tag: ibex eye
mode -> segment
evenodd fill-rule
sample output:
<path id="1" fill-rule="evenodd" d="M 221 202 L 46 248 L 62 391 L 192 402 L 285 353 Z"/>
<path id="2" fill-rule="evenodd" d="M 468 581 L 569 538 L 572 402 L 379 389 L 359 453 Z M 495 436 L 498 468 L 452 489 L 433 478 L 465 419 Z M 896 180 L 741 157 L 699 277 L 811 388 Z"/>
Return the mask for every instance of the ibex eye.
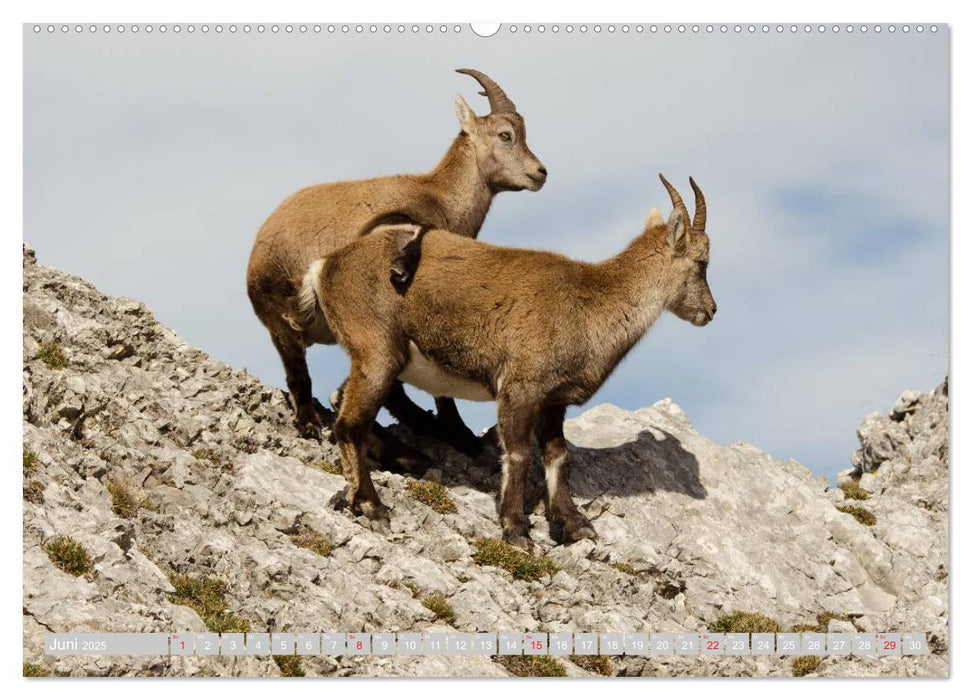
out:
<path id="1" fill-rule="evenodd" d="M 503 132 L 499 134 L 500 141 L 501 140 L 507 142 L 511 140 L 511 136 L 508 132 Z"/>

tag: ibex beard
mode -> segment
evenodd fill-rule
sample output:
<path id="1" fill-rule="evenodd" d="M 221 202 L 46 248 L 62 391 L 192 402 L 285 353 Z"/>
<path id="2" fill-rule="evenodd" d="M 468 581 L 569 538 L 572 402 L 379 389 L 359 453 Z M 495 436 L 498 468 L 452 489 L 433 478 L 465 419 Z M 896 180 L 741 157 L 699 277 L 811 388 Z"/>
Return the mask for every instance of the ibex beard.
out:
<path id="1" fill-rule="evenodd" d="M 675 207 L 667 222 L 653 209 L 642 232 L 618 255 L 597 264 L 578 262 L 554 253 L 492 246 L 442 230 L 415 233 L 410 229 L 390 229 L 367 236 L 312 264 L 303 279 L 302 308 L 322 312 L 337 339 L 350 355 L 351 367 L 334 429 L 349 486 L 349 508 L 386 528 L 390 518 L 371 481 L 364 452 L 370 426 L 393 384 L 403 380 L 435 393 L 497 402 L 498 428 L 504 454 L 499 518 L 505 540 L 528 549 L 531 545 L 524 503 L 525 482 L 535 436 L 545 465 L 550 533 L 563 542 L 596 536 L 591 523 L 573 503 L 568 483 L 569 455 L 562 427 L 567 406 L 586 403 L 665 309 L 700 327 L 710 322 L 717 310 L 706 277 L 709 254 L 704 195 L 692 178 L 696 207 L 693 223 L 677 190 L 661 176 Z M 389 280 L 389 264 L 400 251 L 402 237 L 422 249 L 408 286 L 403 292 Z"/>

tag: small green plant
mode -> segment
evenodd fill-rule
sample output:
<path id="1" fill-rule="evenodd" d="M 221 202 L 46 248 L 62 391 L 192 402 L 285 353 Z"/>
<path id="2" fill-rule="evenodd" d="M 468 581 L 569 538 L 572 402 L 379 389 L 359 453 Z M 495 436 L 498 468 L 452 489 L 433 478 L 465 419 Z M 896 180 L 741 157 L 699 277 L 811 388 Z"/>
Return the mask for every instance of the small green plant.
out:
<path id="1" fill-rule="evenodd" d="M 273 659 L 280 671 L 282 676 L 287 677 L 304 677 L 305 673 L 300 663 L 299 657 L 292 655 L 274 655 Z"/>
<path id="2" fill-rule="evenodd" d="M 839 485 L 839 487 L 848 499 L 861 501 L 869 499 L 869 493 L 860 487 L 858 481 L 846 481 Z"/>
<path id="3" fill-rule="evenodd" d="M 168 596 L 171 603 L 188 606 L 197 613 L 210 631 L 223 633 L 230 632 L 250 632 L 250 623 L 227 609 L 226 594 L 229 586 L 221 579 L 208 577 L 198 578 L 171 571 L 168 578 L 175 591 Z"/>
<path id="4" fill-rule="evenodd" d="M 128 519 L 132 519 L 137 515 L 140 504 L 125 481 L 119 480 L 108 480 L 107 487 L 111 500 L 113 512 L 120 517 Z"/>
<path id="5" fill-rule="evenodd" d="M 875 525 L 876 521 L 876 517 L 871 511 L 859 506 L 837 506 L 837 510 L 852 516 L 860 523 L 869 527 Z"/>
<path id="6" fill-rule="evenodd" d="M 851 622 L 856 626 L 852 619 L 848 615 L 835 613 L 828 611 L 820 612 L 816 617 L 817 625 L 797 625 L 792 631 L 800 631 L 827 633 L 830 621 L 837 620 Z"/>
<path id="7" fill-rule="evenodd" d="M 609 562 L 609 565 L 619 571 L 629 576 L 633 577 L 637 576 L 637 572 L 632 565 L 626 562 Z"/>
<path id="8" fill-rule="evenodd" d="M 291 541 L 297 546 L 311 551 L 319 556 L 326 557 L 337 547 L 331 542 L 325 536 L 309 527 L 304 527 L 298 532 L 290 537 Z"/>
<path id="9" fill-rule="evenodd" d="M 421 481 L 413 481 L 407 485 L 408 491 L 412 497 L 431 508 L 435 511 L 443 514 L 456 513 L 457 509 L 453 500 L 449 497 L 447 489 L 442 485 L 438 483 L 423 480 Z"/>
<path id="10" fill-rule="evenodd" d="M 421 588 L 417 584 L 412 581 L 401 582 L 401 585 L 408 589 L 411 593 L 413 597 L 417 597 L 422 593 Z"/>
<path id="11" fill-rule="evenodd" d="M 301 458 L 304 464 L 312 468 L 318 469 L 326 473 L 336 475 L 343 475 L 343 468 L 338 464 L 324 460 L 314 460 L 310 458 Z"/>
<path id="12" fill-rule="evenodd" d="M 68 361 L 60 345 L 55 341 L 51 341 L 42 345 L 39 351 L 38 356 L 50 369 L 59 370 L 68 366 Z"/>
<path id="13" fill-rule="evenodd" d="M 747 612 L 735 610 L 716 619 L 711 626 L 712 632 L 731 633 L 777 633 L 782 631 L 782 627 L 777 621 L 762 614 L 753 612 Z"/>
<path id="14" fill-rule="evenodd" d="M 38 464 L 38 459 L 36 454 L 25 445 L 23 447 L 23 473 L 24 477 L 33 475 L 36 471 Z"/>
<path id="15" fill-rule="evenodd" d="M 814 624 L 809 624 L 803 623 L 801 624 L 794 625 L 791 629 L 792 632 L 800 633 L 805 632 L 818 632 L 819 630 L 818 625 Z"/>
<path id="16" fill-rule="evenodd" d="M 43 492 L 44 488 L 42 482 L 35 480 L 31 480 L 23 486 L 23 498 L 29 502 L 36 504 L 39 504 L 43 502 Z"/>
<path id="17" fill-rule="evenodd" d="M 50 676 L 50 672 L 42 666 L 33 663 L 23 662 L 23 677 L 46 677 Z"/>
<path id="18" fill-rule="evenodd" d="M 472 556 L 473 561 L 479 565 L 500 567 L 511 573 L 514 578 L 525 581 L 535 581 L 546 575 L 553 575 L 559 570 L 554 563 L 544 557 L 534 556 L 501 540 L 494 538 L 479 538 L 473 544 L 475 550 Z"/>
<path id="19" fill-rule="evenodd" d="M 503 655 L 491 657 L 515 677 L 567 677 L 566 668 L 554 657 L 546 656 Z"/>
<path id="20" fill-rule="evenodd" d="M 803 656 L 795 657 L 792 662 L 793 676 L 798 677 L 805 676 L 814 672 L 818 669 L 821 661 L 819 656 L 812 655 L 810 656 Z"/>
<path id="21" fill-rule="evenodd" d="M 613 676 L 613 668 L 609 657 L 604 655 L 571 655 L 569 658 L 572 663 L 581 668 L 589 672 L 602 676 Z"/>
<path id="22" fill-rule="evenodd" d="M 217 467 L 222 470 L 227 471 L 232 470 L 232 463 L 211 448 L 205 447 L 194 449 L 191 453 L 192 457 L 200 461 L 207 462 Z"/>
<path id="23" fill-rule="evenodd" d="M 454 623 L 456 617 L 454 610 L 445 597 L 440 594 L 431 594 L 421 599 L 422 605 L 435 614 L 435 619 L 450 624 Z"/>
<path id="24" fill-rule="evenodd" d="M 92 562 L 88 553 L 80 543 L 68 536 L 59 536 L 47 544 L 44 548 L 52 562 L 59 568 L 66 572 L 75 576 L 85 575 L 92 571 Z"/>

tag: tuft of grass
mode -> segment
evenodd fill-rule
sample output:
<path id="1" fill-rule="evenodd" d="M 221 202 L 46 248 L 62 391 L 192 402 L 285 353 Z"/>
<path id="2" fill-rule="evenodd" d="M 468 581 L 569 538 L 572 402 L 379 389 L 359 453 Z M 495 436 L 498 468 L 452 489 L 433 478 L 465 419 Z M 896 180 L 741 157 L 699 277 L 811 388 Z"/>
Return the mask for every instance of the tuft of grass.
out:
<path id="1" fill-rule="evenodd" d="M 203 447 L 194 450 L 190 453 L 193 458 L 200 461 L 207 462 L 225 471 L 232 471 L 232 463 L 211 448 Z"/>
<path id="2" fill-rule="evenodd" d="M 413 597 L 417 597 L 422 593 L 421 588 L 417 584 L 412 581 L 401 582 L 401 585 L 407 588 L 411 592 Z"/>
<path id="3" fill-rule="evenodd" d="M 795 657 L 792 662 L 793 676 L 798 677 L 805 676 L 816 671 L 820 664 L 821 660 L 819 656 L 812 655 L 810 656 L 803 656 Z"/>
<path id="4" fill-rule="evenodd" d="M 413 498 L 428 506 L 438 513 L 446 514 L 451 513 L 456 513 L 457 509 L 455 503 L 448 495 L 448 491 L 443 485 L 433 482 L 421 480 L 423 481 L 413 481 L 407 485 L 407 490 Z"/>
<path id="5" fill-rule="evenodd" d="M 304 526 L 298 533 L 290 536 L 291 541 L 297 546 L 311 551 L 319 556 L 326 557 L 337 547 L 329 540 L 325 536 L 309 527 Z"/>
<path id="6" fill-rule="evenodd" d="M 455 614 L 454 610 L 445 597 L 440 594 L 432 594 L 422 598 L 421 602 L 423 606 L 435 614 L 435 619 L 450 624 L 455 623 Z"/>
<path id="7" fill-rule="evenodd" d="M 514 676 L 521 677 L 567 677 L 566 668 L 556 658 L 548 656 L 499 655 L 491 658 Z"/>
<path id="8" fill-rule="evenodd" d="M 762 614 L 753 612 L 747 612 L 735 610 L 716 619 L 711 628 L 712 632 L 735 633 L 778 633 L 782 631 L 782 627 L 777 621 Z"/>
<path id="9" fill-rule="evenodd" d="M 581 668 L 589 672 L 602 676 L 613 676 L 613 668 L 609 657 L 604 655 L 571 655 L 569 658 L 572 663 Z"/>
<path id="10" fill-rule="evenodd" d="M 609 562 L 609 565 L 619 571 L 630 576 L 634 577 L 638 575 L 636 570 L 629 563 L 625 562 Z"/>
<path id="11" fill-rule="evenodd" d="M 23 486 L 23 498 L 29 502 L 36 504 L 39 504 L 43 502 L 43 484 L 37 480 L 31 480 Z"/>
<path id="12" fill-rule="evenodd" d="M 33 663 L 23 662 L 23 677 L 46 677 L 50 676 L 50 672 L 42 666 Z"/>
<path id="13" fill-rule="evenodd" d="M 25 477 L 33 475 L 36 471 L 38 464 L 38 456 L 25 445 L 23 447 L 23 474 Z"/>
<path id="14" fill-rule="evenodd" d="M 835 613 L 828 611 L 820 612 L 816 617 L 817 625 L 809 625 L 803 624 L 795 626 L 792 631 L 797 632 L 815 632 L 826 633 L 828 629 L 830 621 L 835 620 L 847 621 L 852 623 L 853 621 L 848 615 Z"/>
<path id="15" fill-rule="evenodd" d="M 274 655 L 273 659 L 284 677 L 304 677 L 305 673 L 301 666 L 299 657 L 292 655 L 282 656 L 284 655 Z"/>
<path id="16" fill-rule="evenodd" d="M 553 575 L 559 570 L 555 564 L 544 557 L 532 555 L 499 539 L 493 538 L 479 538 L 473 544 L 475 550 L 472 555 L 473 561 L 479 565 L 500 567 L 511 573 L 514 578 L 525 581 L 536 581 L 546 574 Z"/>
<path id="17" fill-rule="evenodd" d="M 871 511 L 859 506 L 837 506 L 837 510 L 851 515 L 860 523 L 868 527 L 873 526 L 876 522 L 876 517 Z"/>
<path id="18" fill-rule="evenodd" d="M 340 476 L 343 475 L 343 470 L 341 466 L 332 462 L 323 460 L 317 461 L 309 459 L 303 459 L 304 464 L 310 467 L 318 469 L 326 473 Z"/>
<path id="19" fill-rule="evenodd" d="M 92 562 L 88 553 L 80 543 L 68 536 L 59 536 L 47 544 L 44 548 L 52 562 L 59 568 L 66 572 L 75 576 L 85 575 L 92 571 Z"/>
<path id="20" fill-rule="evenodd" d="M 119 480 L 108 480 L 106 485 L 111 499 L 112 507 L 112 511 L 121 518 L 132 519 L 137 515 L 140 504 L 134 495 L 131 489 L 126 482 Z"/>
<path id="21" fill-rule="evenodd" d="M 839 487 L 843 492 L 847 499 L 862 501 L 869 499 L 869 493 L 860 487 L 857 481 L 846 481 L 839 485 Z"/>
<path id="22" fill-rule="evenodd" d="M 224 580 L 207 577 L 199 578 L 172 572 L 169 575 L 169 581 L 176 590 L 168 596 L 170 602 L 189 607 L 197 613 L 210 631 L 223 633 L 230 632 L 250 632 L 250 623 L 227 609 L 228 605 L 225 597 L 228 587 Z"/>
<path id="23" fill-rule="evenodd" d="M 59 370 L 67 367 L 69 363 L 59 343 L 52 341 L 41 345 L 38 356 L 50 369 Z"/>

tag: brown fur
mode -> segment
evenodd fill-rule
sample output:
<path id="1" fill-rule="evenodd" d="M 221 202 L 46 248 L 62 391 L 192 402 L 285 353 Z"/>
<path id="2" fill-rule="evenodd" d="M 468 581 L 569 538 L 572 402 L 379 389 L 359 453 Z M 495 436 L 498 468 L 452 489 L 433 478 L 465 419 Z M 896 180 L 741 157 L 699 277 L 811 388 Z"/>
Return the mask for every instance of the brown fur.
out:
<path id="1" fill-rule="evenodd" d="M 554 253 L 493 246 L 439 230 L 428 231 L 421 239 L 421 258 L 407 291 L 401 295 L 389 279 L 387 265 L 397 252 L 401 237 L 412 238 L 412 231 L 393 230 L 369 236 L 330 255 L 312 268 L 305 281 L 352 363 L 335 429 L 349 481 L 351 508 L 375 519 L 387 518 L 361 456 L 361 443 L 390 386 L 415 358 L 413 344 L 442 370 L 482 386 L 497 400 L 500 436 L 505 450 L 500 516 L 505 538 L 528 547 L 528 523 L 523 507 L 523 490 L 534 437 L 539 441 L 546 465 L 551 519 L 569 541 L 594 535 L 591 525 L 572 502 L 566 477 L 566 450 L 561 427 L 566 406 L 585 403 L 665 309 L 697 325 L 706 325 L 717 310 L 705 277 L 710 243 L 704 231 L 692 228 L 686 209 L 677 205 L 666 224 L 655 209 L 642 233 L 621 253 L 599 264 L 579 262 Z M 698 210 L 703 212 L 704 198 L 697 187 Z"/>
<path id="2" fill-rule="evenodd" d="M 367 180 L 328 183 L 303 189 L 288 198 L 273 212 L 259 231 L 250 258 L 247 273 L 247 291 L 256 314 L 268 330 L 284 364 L 288 386 L 296 414 L 296 425 L 306 437 L 319 437 L 321 421 L 313 407 L 311 384 L 306 362 L 306 348 L 315 343 L 334 344 L 334 336 L 322 318 L 301 311 L 297 299 L 304 275 L 311 261 L 331 253 L 377 227 L 402 221 L 420 221 L 472 238 L 476 237 L 497 192 L 541 189 L 547 171 L 527 146 L 523 117 L 513 111 L 477 117 L 459 95 L 456 101 L 456 110 L 462 130 L 436 168 L 427 174 L 390 176 Z M 391 262 L 383 261 L 382 275 L 391 270 Z M 401 390 L 398 399 L 408 401 Z"/>

